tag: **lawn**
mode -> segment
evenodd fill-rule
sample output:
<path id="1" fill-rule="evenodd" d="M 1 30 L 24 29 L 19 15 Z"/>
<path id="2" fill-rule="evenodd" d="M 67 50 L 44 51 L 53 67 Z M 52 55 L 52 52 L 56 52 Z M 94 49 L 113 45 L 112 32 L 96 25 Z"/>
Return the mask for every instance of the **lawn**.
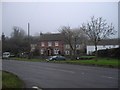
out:
<path id="1" fill-rule="evenodd" d="M 10 59 L 14 60 L 23 61 L 24 61 L 37 62 L 42 62 L 47 60 L 44 59 L 36 59 L 30 58 L 32 59 L 24 58 L 17 58 L 15 57 Z"/>
<path id="2" fill-rule="evenodd" d="M 116 59 L 100 58 L 98 58 L 97 61 L 93 59 L 91 60 L 74 60 L 64 61 L 62 62 L 73 64 L 77 64 L 88 65 L 101 66 L 112 67 L 116 67 L 117 69 L 118 65 L 118 60 Z M 119 65 L 119 67 L 120 67 L 120 66 Z"/>
<path id="3" fill-rule="evenodd" d="M 81 58 L 95 58 L 95 56 L 81 56 Z"/>
<path id="4" fill-rule="evenodd" d="M 48 62 L 56 63 L 65 63 L 72 64 L 76 64 L 80 65 L 78 64 L 83 65 L 90 65 L 99 66 L 112 67 L 116 68 L 119 67 L 120 69 L 120 64 L 117 63 L 120 63 L 120 60 L 111 58 L 97 58 L 97 62 L 95 58 L 92 59 L 87 60 L 89 59 L 86 60 L 72 60 L 58 61 L 50 61 Z M 14 60 L 25 61 L 38 62 L 47 62 L 46 60 L 40 59 L 34 59 L 20 58 L 14 58 Z M 88 58 L 90 57 L 86 57 L 84 56 L 81 58 Z"/>
<path id="5" fill-rule="evenodd" d="M 20 88 L 23 88 L 23 82 L 15 75 L 11 73 L 4 71 L 2 71 L 2 87 L 3 89 L 2 90 L 6 89 L 5 90 L 8 88 L 18 88 L 20 90 Z"/>

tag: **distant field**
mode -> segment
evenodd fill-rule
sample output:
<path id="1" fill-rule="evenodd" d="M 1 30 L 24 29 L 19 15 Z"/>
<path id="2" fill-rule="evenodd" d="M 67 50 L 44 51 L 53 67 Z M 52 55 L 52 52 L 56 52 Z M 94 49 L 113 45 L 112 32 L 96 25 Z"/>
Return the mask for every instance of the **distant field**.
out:
<path id="1" fill-rule="evenodd" d="M 2 73 L 2 86 L 3 90 L 6 89 L 4 90 L 8 90 L 5 88 L 19 88 L 16 90 L 20 90 L 18 89 L 23 87 L 23 82 L 15 75 L 11 73 L 4 71 Z"/>
<path id="2" fill-rule="evenodd" d="M 120 60 L 111 58 L 98 58 L 97 61 L 93 58 L 95 56 L 90 56 L 94 59 L 86 60 L 88 59 L 84 60 L 72 60 L 58 61 L 49 61 L 49 62 L 58 63 L 65 63 L 72 64 L 76 64 L 80 65 L 78 64 L 83 65 L 90 65 L 99 66 L 112 67 L 116 68 L 119 67 L 120 69 L 120 64 L 117 63 L 120 63 Z M 21 58 L 13 58 L 11 59 L 22 61 L 26 61 L 39 62 L 47 62 L 46 60 L 37 59 L 33 59 Z M 81 58 L 89 58 L 91 57 L 84 56 Z"/>

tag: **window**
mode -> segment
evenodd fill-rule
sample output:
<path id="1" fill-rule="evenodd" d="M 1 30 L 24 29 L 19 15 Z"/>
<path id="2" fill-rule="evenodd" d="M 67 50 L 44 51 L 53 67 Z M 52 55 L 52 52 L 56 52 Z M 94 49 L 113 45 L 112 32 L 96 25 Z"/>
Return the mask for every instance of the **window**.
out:
<path id="1" fill-rule="evenodd" d="M 66 50 L 65 53 L 66 55 L 70 55 L 70 51 L 68 50 Z"/>
<path id="2" fill-rule="evenodd" d="M 59 49 L 54 49 L 54 54 L 59 54 Z"/>
<path id="3" fill-rule="evenodd" d="M 41 54 L 44 54 L 44 49 L 41 49 Z"/>
<path id="4" fill-rule="evenodd" d="M 55 46 L 59 46 L 59 44 L 56 40 L 55 45 Z"/>
<path id="5" fill-rule="evenodd" d="M 31 44 L 31 51 L 34 51 L 37 45 L 35 44 Z"/>
<path id="6" fill-rule="evenodd" d="M 77 43 L 76 48 L 80 48 L 80 45 L 78 44 Z"/>
<path id="7" fill-rule="evenodd" d="M 41 46 L 45 46 L 44 42 L 41 42 Z"/>
<path id="8" fill-rule="evenodd" d="M 66 49 L 70 49 L 70 45 L 68 44 L 66 44 L 65 47 Z"/>
<path id="9" fill-rule="evenodd" d="M 52 46 L 52 42 L 48 42 L 48 46 Z"/>

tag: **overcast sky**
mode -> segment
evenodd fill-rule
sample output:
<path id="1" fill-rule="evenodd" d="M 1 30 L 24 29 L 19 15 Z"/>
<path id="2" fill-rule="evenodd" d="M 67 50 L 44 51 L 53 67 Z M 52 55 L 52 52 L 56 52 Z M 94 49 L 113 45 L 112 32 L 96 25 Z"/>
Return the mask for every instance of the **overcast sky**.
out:
<path id="1" fill-rule="evenodd" d="M 27 32 L 27 24 L 29 21 L 30 25 L 30 34 L 33 35 L 39 35 L 40 32 L 46 33 L 47 32 L 57 33 L 60 28 L 60 27 L 69 25 L 71 28 L 75 28 L 80 27 L 83 22 L 85 23 L 89 21 L 92 16 L 98 17 L 102 17 L 107 20 L 107 22 L 108 24 L 113 23 L 114 26 L 117 31 L 118 29 L 118 3 L 116 2 L 3 2 L 2 7 L 2 29 L 5 35 L 10 36 L 10 34 L 13 30 L 12 29 L 13 26 L 18 26 L 22 28 Z M 116 36 L 117 38 L 117 35 Z"/>

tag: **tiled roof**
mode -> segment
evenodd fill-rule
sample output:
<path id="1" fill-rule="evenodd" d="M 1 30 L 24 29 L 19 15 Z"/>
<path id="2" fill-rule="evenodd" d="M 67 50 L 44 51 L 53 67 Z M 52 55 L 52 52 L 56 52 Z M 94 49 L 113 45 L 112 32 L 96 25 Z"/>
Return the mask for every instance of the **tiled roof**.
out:
<path id="1" fill-rule="evenodd" d="M 60 33 L 56 33 L 54 34 L 42 34 L 40 35 L 40 39 L 38 40 L 43 41 L 60 41 L 60 40 L 64 41 L 64 44 L 68 44 L 68 42 L 67 42 L 65 37 Z M 79 42 L 81 45 L 81 40 L 82 42 L 85 41 L 80 39 L 82 38 L 77 38 L 76 41 L 77 45 Z"/>
<path id="2" fill-rule="evenodd" d="M 63 40 L 65 44 L 67 43 L 63 35 L 59 33 L 52 34 L 54 33 L 50 34 L 52 33 L 48 34 L 42 34 L 40 35 L 40 39 L 38 40 L 43 41 L 54 41 Z M 105 39 L 107 40 L 102 40 L 97 44 L 100 45 L 119 45 L 118 39 Z M 88 40 L 84 42 L 86 42 L 86 45 L 94 45 L 92 41 Z M 81 40 L 79 37 L 76 41 L 76 43 L 82 43 L 80 42 L 85 40 Z"/>
<path id="3" fill-rule="evenodd" d="M 31 44 L 35 44 L 39 42 L 39 36 L 35 37 L 35 36 L 31 38 L 30 39 Z"/>
<path id="4" fill-rule="evenodd" d="M 97 44 L 100 45 L 119 45 L 118 39 L 105 39 L 107 40 L 102 40 Z M 87 44 L 88 45 L 94 45 L 92 41 L 88 41 Z"/>
<path id="5" fill-rule="evenodd" d="M 44 34 L 40 35 L 40 41 L 48 41 L 46 40 L 52 41 L 59 40 L 63 40 L 63 38 L 62 34 L 58 33 L 54 34 Z"/>

